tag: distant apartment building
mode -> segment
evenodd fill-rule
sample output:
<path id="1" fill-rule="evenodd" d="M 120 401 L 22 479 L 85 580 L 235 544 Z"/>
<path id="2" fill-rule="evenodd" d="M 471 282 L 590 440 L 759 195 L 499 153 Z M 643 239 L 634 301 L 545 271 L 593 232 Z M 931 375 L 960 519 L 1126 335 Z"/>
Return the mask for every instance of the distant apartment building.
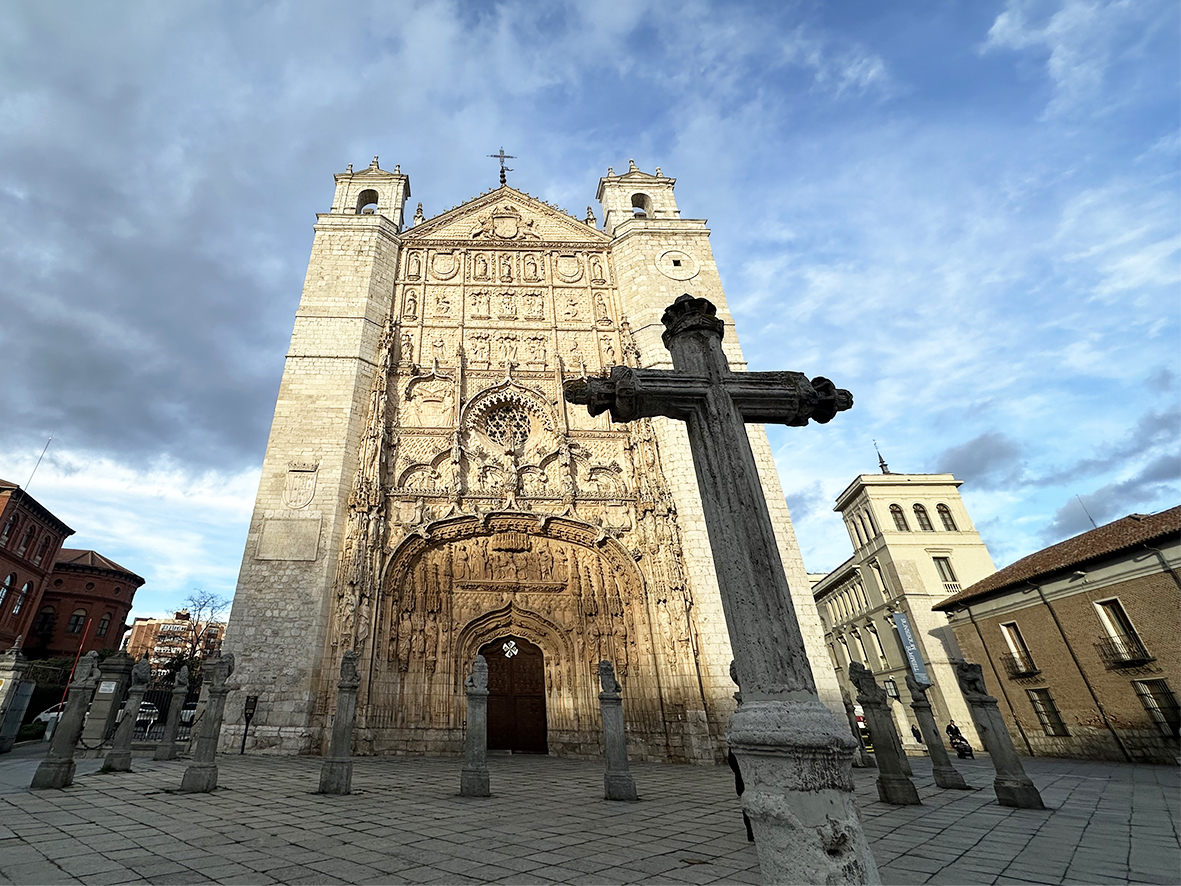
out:
<path id="1" fill-rule="evenodd" d="M 176 611 L 173 619 L 135 618 L 127 643 L 127 653 L 138 659 L 146 653 L 153 664 L 161 665 L 178 656 L 205 658 L 219 653 L 226 625 L 221 622 L 195 622 L 187 610 Z"/>
<path id="2" fill-rule="evenodd" d="M 1018 750 L 1029 754 L 1176 764 L 1179 751 L 1181 667 L 1181 506 L 1152 515 L 1133 514 L 1027 556 L 935 605 L 936 610 L 946 614 L 967 659 L 981 663 L 988 691 L 996 697 Z"/>
<path id="3" fill-rule="evenodd" d="M 826 644 L 841 687 L 855 699 L 856 693 L 848 677 L 848 665 L 855 660 L 870 669 L 891 698 L 891 710 L 903 745 L 917 751 L 920 746 L 912 737 L 911 725 L 917 725 L 905 679 L 908 672 L 933 686 L 927 696 L 940 727 L 953 718 L 977 749 L 981 745 L 954 675 L 954 661 L 961 657 L 955 636 L 943 614 L 932 610 L 933 605 L 995 571 L 991 556 L 972 523 L 959 493 L 960 481 L 950 474 L 891 474 L 883 463 L 883 473 L 860 475 L 839 495 L 834 510 L 842 515 L 855 553 L 835 570 L 813 581 L 813 594 L 824 627 Z"/>

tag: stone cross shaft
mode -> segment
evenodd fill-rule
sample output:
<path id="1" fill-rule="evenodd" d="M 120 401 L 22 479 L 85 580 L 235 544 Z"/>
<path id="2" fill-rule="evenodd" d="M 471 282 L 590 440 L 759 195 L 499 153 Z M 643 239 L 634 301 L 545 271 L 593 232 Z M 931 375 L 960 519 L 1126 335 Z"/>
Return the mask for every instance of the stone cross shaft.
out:
<path id="1" fill-rule="evenodd" d="M 932 762 L 934 781 L 939 788 L 968 790 L 972 789 L 952 764 L 942 739 L 926 694 L 931 688 L 931 684 L 918 682 L 913 675 L 908 673 L 906 677 L 906 683 L 911 694 L 912 702 L 911 706 L 916 715 L 922 735 Z"/>
<path id="2" fill-rule="evenodd" d="M 871 671 L 858 662 L 849 662 L 849 678 L 857 690 L 857 702 L 862 706 L 869 730 L 879 771 L 877 782 L 879 797 L 883 802 L 895 805 L 917 805 L 922 804 L 916 788 L 909 775 L 905 754 L 890 711 L 888 695 L 877 683 Z"/>
<path id="3" fill-rule="evenodd" d="M 177 755 L 176 743 L 182 715 L 189 688 L 188 681 L 188 667 L 183 665 L 174 677 L 174 686 L 171 692 L 171 699 L 162 738 L 157 746 L 152 759 L 158 761 L 175 759 Z"/>
<path id="4" fill-rule="evenodd" d="M 347 650 L 342 656 L 335 717 L 333 723 L 328 757 L 323 761 L 318 792 L 324 794 L 334 794 L 345 795 L 351 793 L 351 782 L 353 767 L 351 757 L 353 732 L 355 720 L 357 695 L 361 680 L 357 667 L 359 656 L 355 650 Z"/>
<path id="5" fill-rule="evenodd" d="M 132 682 L 129 688 L 122 715 L 112 740 L 112 746 L 105 759 L 103 767 L 103 772 L 116 772 L 131 771 L 131 744 L 139 713 L 151 674 L 150 665 L 146 657 L 134 664 L 131 672 Z"/>
<path id="6" fill-rule="evenodd" d="M 208 697 L 205 710 L 197 727 L 197 733 L 193 741 L 192 763 L 187 768 L 182 778 L 181 792 L 211 792 L 217 787 L 218 769 L 215 761 L 227 696 L 234 687 L 227 682 L 234 669 L 234 656 L 229 653 L 205 660 L 203 670 L 209 682 Z"/>
<path id="7" fill-rule="evenodd" d="M 627 755 L 625 721 L 622 710 L 621 687 L 616 679 L 613 665 L 604 659 L 598 666 L 601 690 L 599 697 L 603 728 L 606 769 L 604 777 L 604 797 L 608 800 L 638 800 L 634 779 L 629 770 Z"/>
<path id="8" fill-rule="evenodd" d="M 467 703 L 464 756 L 461 774 L 460 796 L 477 797 L 490 797 L 490 777 L 487 765 L 487 739 L 488 665 L 483 655 L 476 655 L 473 661 L 472 672 L 465 680 Z"/>
<path id="9" fill-rule="evenodd" d="M 731 719 L 728 738 L 747 784 L 742 801 L 754 827 L 762 874 L 766 882 L 877 883 L 878 874 L 855 804 L 851 770 L 855 739 L 818 698 L 745 423 L 765 421 L 803 427 L 810 419 L 824 423 L 852 405 L 852 396 L 821 377 L 810 381 L 799 372 L 731 373 L 721 345 L 724 326 L 709 300 L 682 295 L 665 311 L 663 340 L 672 357 L 673 371 L 614 366 L 609 377 L 572 379 L 565 383 L 565 399 L 586 406 L 592 416 L 609 410 L 615 422 L 660 416 L 685 421 L 725 616 L 744 701 Z"/>
<path id="10" fill-rule="evenodd" d="M 801 632 L 796 619 L 769 513 L 764 505 L 763 490 L 744 425 L 748 422 L 804 426 L 811 419 L 824 424 L 852 405 L 852 396 L 822 377 L 809 381 L 801 372 L 731 372 L 721 346 L 724 325 L 709 300 L 683 295 L 664 312 L 664 343 L 671 353 L 674 371 L 613 366 L 609 378 L 572 379 L 565 384 L 566 400 L 587 406 L 592 417 L 609 410 L 613 421 L 626 423 L 639 418 L 662 416 L 685 421 L 688 433 L 733 652 L 738 663 L 744 700 L 754 701 L 816 691 Z"/>
<path id="11" fill-rule="evenodd" d="M 65 706 L 51 740 L 49 752 L 36 771 L 30 786 L 34 790 L 52 788 L 60 789 L 72 785 L 75 768 L 74 758 L 76 746 L 82 734 L 87 707 L 91 702 L 101 677 L 98 662 L 97 652 L 92 651 L 80 660 L 76 668 L 76 678 L 69 686 Z"/>

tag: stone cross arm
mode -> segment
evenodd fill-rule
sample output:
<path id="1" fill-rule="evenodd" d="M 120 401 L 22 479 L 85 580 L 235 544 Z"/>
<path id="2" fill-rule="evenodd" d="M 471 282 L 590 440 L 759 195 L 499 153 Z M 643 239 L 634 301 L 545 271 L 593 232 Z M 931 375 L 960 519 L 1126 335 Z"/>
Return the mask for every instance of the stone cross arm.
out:
<path id="1" fill-rule="evenodd" d="M 592 417 L 609 410 L 614 422 L 629 422 L 639 418 L 664 416 L 685 421 L 703 403 L 715 381 L 707 375 L 690 375 L 674 370 L 635 369 L 627 366 L 613 366 L 608 378 L 579 378 L 568 380 L 564 386 L 564 395 L 568 402 L 587 406 Z M 839 412 L 852 408 L 852 396 L 847 390 L 839 389 L 827 378 L 817 377 L 809 381 L 803 373 L 788 371 L 733 373 L 728 370 L 720 383 L 745 422 L 784 424 L 790 426 L 803 426 L 812 421 L 827 423 Z"/>
<path id="2" fill-rule="evenodd" d="M 678 298 L 666 311 L 662 321 L 667 328 L 663 338 L 673 355 L 675 370 L 638 369 L 615 365 L 607 378 L 579 378 L 566 381 L 563 394 L 568 402 L 587 406 L 592 416 L 609 410 L 614 422 L 628 422 L 640 418 L 662 416 L 683 420 L 711 409 L 706 402 L 714 398 L 713 410 L 719 409 L 718 396 L 728 401 L 744 422 L 773 423 L 804 427 L 810 419 L 825 424 L 839 412 L 852 408 L 853 398 L 849 391 L 837 388 L 828 378 L 818 377 L 809 381 L 803 373 L 788 371 L 732 373 L 720 346 L 724 323 L 716 317 L 716 307 L 706 299 L 685 295 Z"/>

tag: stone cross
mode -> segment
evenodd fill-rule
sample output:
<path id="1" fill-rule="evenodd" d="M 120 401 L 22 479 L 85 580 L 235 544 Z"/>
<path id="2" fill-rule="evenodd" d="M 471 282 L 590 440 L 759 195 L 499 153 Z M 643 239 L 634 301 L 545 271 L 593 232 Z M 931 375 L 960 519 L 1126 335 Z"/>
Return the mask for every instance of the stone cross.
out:
<path id="1" fill-rule="evenodd" d="M 333 724 L 328 757 L 323 761 L 318 792 L 324 794 L 349 794 L 351 790 L 351 781 L 353 766 L 351 758 L 352 740 L 356 708 L 356 698 L 361 679 L 357 669 L 358 653 L 353 650 L 347 650 L 342 657 L 335 718 Z"/>
<path id="2" fill-rule="evenodd" d="M 965 700 L 971 710 L 978 734 L 993 762 L 996 773 L 994 789 L 1000 805 L 1022 808 L 1043 809 L 1044 805 L 1037 788 L 1025 772 L 998 707 L 996 698 L 987 693 L 980 665 L 961 661 L 956 663 L 956 677 Z"/>
<path id="3" fill-rule="evenodd" d="M 876 883 L 879 875 L 857 812 L 850 767 L 855 741 L 832 712 L 819 701 L 745 424 L 749 422 L 773 422 L 802 427 L 811 419 L 824 423 L 852 404 L 852 396 L 821 377 L 809 381 L 801 372 L 731 372 L 721 346 L 724 325 L 709 300 L 683 295 L 665 311 L 663 341 L 671 353 L 674 371 L 614 366 L 608 378 L 571 379 L 564 384 L 566 400 L 586 405 L 592 417 L 609 410 L 614 422 L 661 416 L 685 421 L 731 645 L 742 679 L 743 702 L 731 719 L 727 741 L 738 757 L 747 788 L 742 801 L 754 825 L 762 875 L 767 882 Z"/>
<path id="4" fill-rule="evenodd" d="M 82 734 L 87 709 L 102 676 L 98 664 L 98 652 L 92 651 L 81 659 L 76 670 L 76 679 L 69 685 L 67 699 L 51 741 L 49 752 L 36 771 L 30 787 L 34 789 L 63 788 L 72 784 L 75 768 L 74 757 L 76 745 Z"/>
<path id="5" fill-rule="evenodd" d="M 197 734 L 193 742 L 192 764 L 187 767 L 182 779 L 181 792 L 211 792 L 217 787 L 218 769 L 215 760 L 227 695 L 232 688 L 227 682 L 234 669 L 234 657 L 231 653 L 206 659 L 203 665 L 203 671 L 208 680 L 208 698 L 204 712 L 197 726 Z"/>
<path id="6" fill-rule="evenodd" d="M 176 672 L 166 721 L 162 738 L 155 750 L 153 760 L 159 761 L 176 759 L 177 753 L 176 742 L 184 706 L 189 690 L 188 666 L 184 665 Z"/>
<path id="7" fill-rule="evenodd" d="M 636 787 L 628 766 L 625 725 L 620 694 L 622 688 L 616 679 L 613 667 L 609 661 L 602 660 L 598 667 L 601 690 L 599 694 L 604 740 L 606 768 L 604 779 L 604 797 L 608 800 L 638 800 Z"/>
<path id="8" fill-rule="evenodd" d="M 855 706 L 846 689 L 842 686 L 841 690 L 842 700 L 851 732 L 857 742 L 857 748 L 854 753 L 853 760 L 853 766 L 859 768 L 876 768 L 876 763 L 866 750 L 859 725 L 856 716 Z"/>
<path id="9" fill-rule="evenodd" d="M 105 759 L 102 772 L 124 772 L 131 771 L 131 744 L 139 712 L 151 673 L 150 664 L 146 656 L 134 664 L 131 673 L 131 681 L 122 717 L 116 729 L 111 748 Z"/>
<path id="10" fill-rule="evenodd" d="M 910 691 L 912 699 L 911 706 L 915 713 L 923 739 L 931 758 L 935 783 L 939 787 L 947 789 L 972 789 L 952 764 L 942 739 L 932 711 L 932 707 L 926 696 L 931 687 L 929 683 L 921 683 L 909 672 L 906 676 L 906 683 Z"/>
<path id="11" fill-rule="evenodd" d="M 915 785 L 902 765 L 905 756 L 889 706 L 887 693 L 876 682 L 872 673 L 859 662 L 849 662 L 849 676 L 857 690 L 857 702 L 862 705 L 873 744 L 879 771 L 877 782 L 879 797 L 883 802 L 895 805 L 921 805 Z"/>
<path id="12" fill-rule="evenodd" d="M 460 796 L 472 797 L 490 797 L 490 779 L 487 764 L 487 732 L 488 666 L 486 659 L 481 655 L 476 655 L 473 661 L 472 672 L 465 680 L 467 703 L 464 756 L 461 778 Z"/>

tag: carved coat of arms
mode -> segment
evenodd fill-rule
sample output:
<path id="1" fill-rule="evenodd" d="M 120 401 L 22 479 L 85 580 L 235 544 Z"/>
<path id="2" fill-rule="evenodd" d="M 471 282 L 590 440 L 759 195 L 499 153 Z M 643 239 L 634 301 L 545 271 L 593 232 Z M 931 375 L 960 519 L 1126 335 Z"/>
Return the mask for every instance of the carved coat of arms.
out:
<path id="1" fill-rule="evenodd" d="M 307 507 L 314 497 L 318 465 L 314 463 L 294 463 L 289 463 L 289 468 L 286 478 L 283 494 L 283 502 L 286 507 L 292 509 L 301 509 Z"/>

